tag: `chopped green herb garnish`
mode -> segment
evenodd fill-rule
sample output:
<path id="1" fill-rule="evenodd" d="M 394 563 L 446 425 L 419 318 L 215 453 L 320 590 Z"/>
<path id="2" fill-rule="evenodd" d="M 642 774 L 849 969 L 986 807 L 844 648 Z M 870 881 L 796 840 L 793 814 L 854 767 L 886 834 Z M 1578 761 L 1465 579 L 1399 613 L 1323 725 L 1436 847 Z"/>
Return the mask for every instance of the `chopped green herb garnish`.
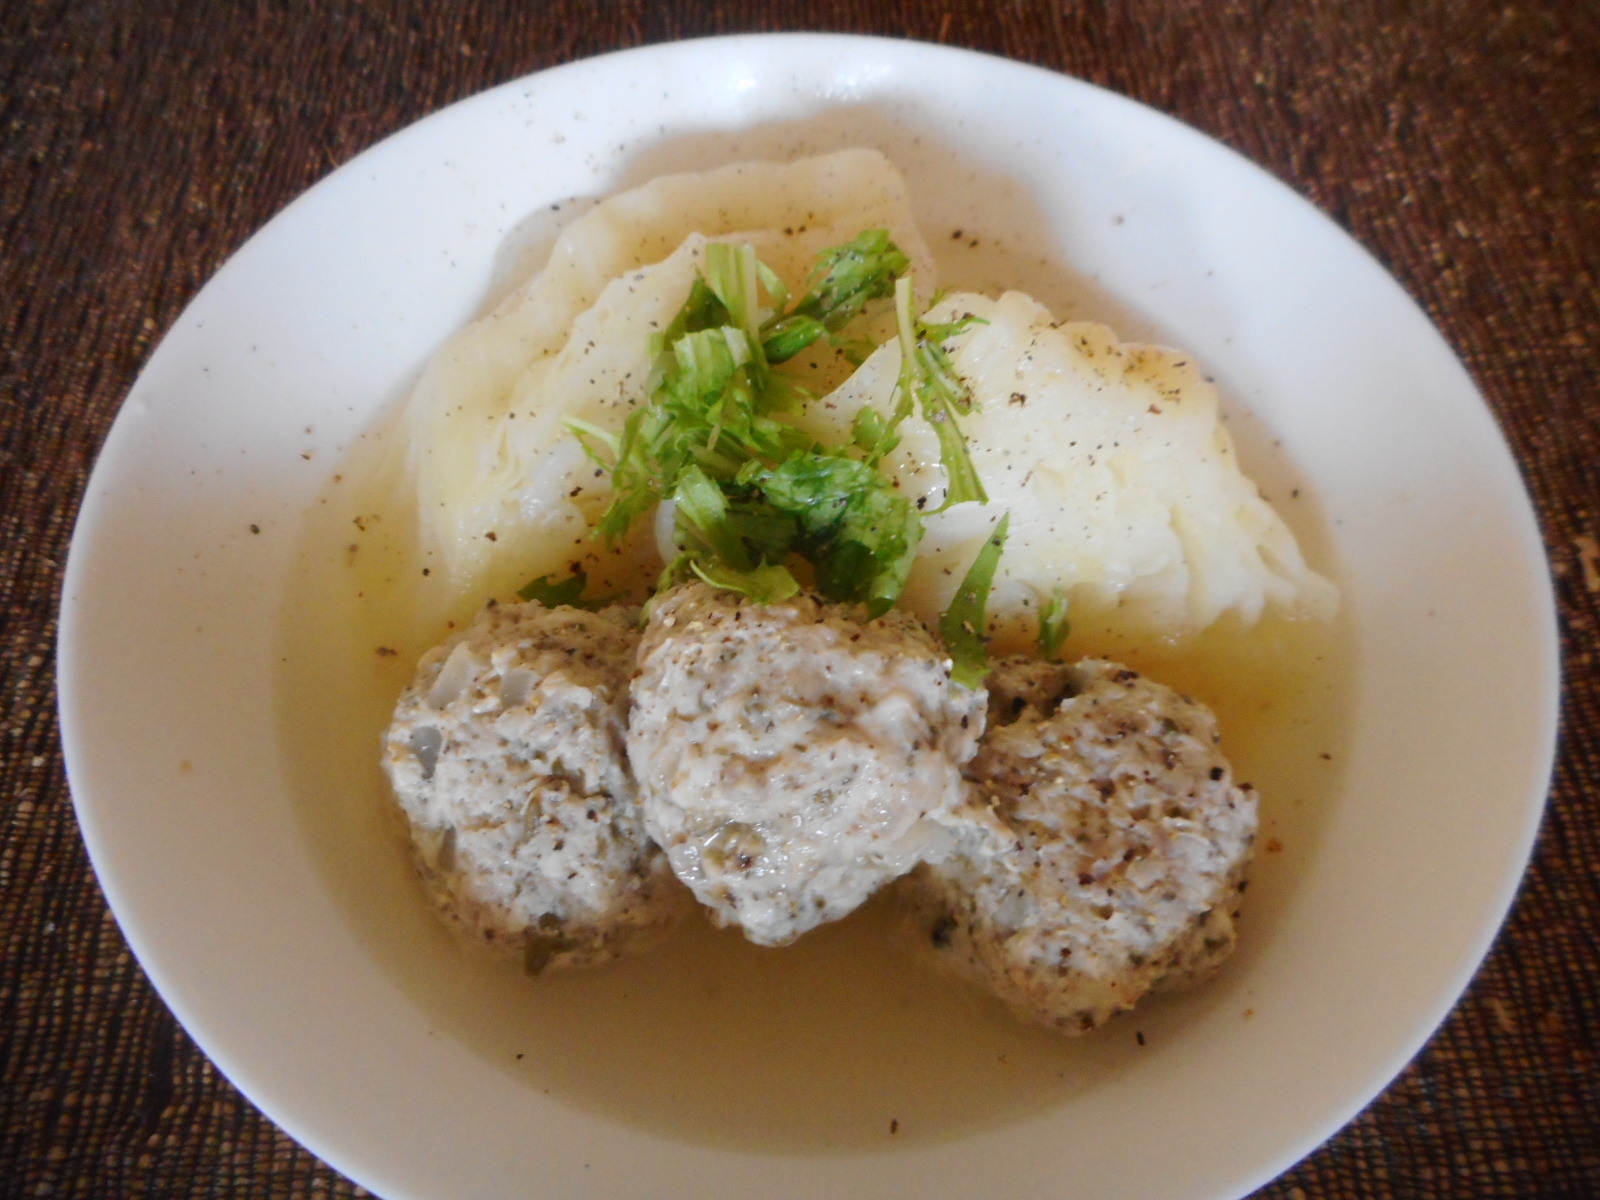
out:
<path id="1" fill-rule="evenodd" d="M 866 462 L 836 454 L 811 452 L 792 456 L 760 479 L 761 491 L 772 508 L 795 519 L 801 532 L 795 548 L 815 565 L 817 588 L 832 600 L 865 602 L 875 617 L 890 609 L 903 590 L 923 532 L 920 517 L 910 502 L 895 490 L 891 481 Z"/>
<path id="2" fill-rule="evenodd" d="M 764 343 L 787 318 L 777 314 L 762 323 L 759 290 L 762 285 L 780 306 L 788 297 L 776 275 L 759 262 L 751 246 L 713 243 L 706 247 L 706 277 L 696 277 L 685 303 L 659 338 L 649 384 L 650 403 L 631 413 L 618 439 L 581 420 L 565 423 L 592 459 L 612 473 L 614 500 L 600 521 L 600 533 L 614 543 L 651 507 L 674 492 L 681 470 L 694 463 L 719 483 L 727 480 L 748 460 L 780 461 L 792 452 L 809 448 L 809 438 L 774 417 L 797 406 L 799 389 L 769 368 L 804 346 L 772 351 Z M 870 299 L 893 288 L 893 270 L 903 270 L 907 260 L 882 231 L 869 231 L 846 247 L 823 253 L 814 272 L 815 284 L 791 314 L 820 321 L 824 331 L 840 328 Z"/>
<path id="3" fill-rule="evenodd" d="M 698 560 L 691 560 L 690 567 L 697 576 L 711 585 L 741 593 L 760 603 L 776 603 L 794 596 L 799 590 L 799 584 L 783 565 L 764 565 L 742 572 L 730 570 L 714 563 L 704 564 Z"/>
<path id="4" fill-rule="evenodd" d="M 1041 614 L 1038 637 L 1039 648 L 1042 656 L 1048 659 L 1054 659 L 1071 631 L 1068 616 L 1068 600 L 1064 589 L 1057 588 Z"/>
<path id="5" fill-rule="evenodd" d="M 782 562 L 794 548 L 800 537 L 800 527 L 794 516 L 780 511 L 758 492 L 741 499 L 743 493 L 737 494 L 728 502 L 728 522 L 748 547 L 753 558 L 770 562 Z"/>
<path id="6" fill-rule="evenodd" d="M 666 330 L 652 337 L 652 352 L 659 355 L 685 334 L 718 327 L 732 323 L 729 311 L 723 302 L 702 277 L 697 275 L 691 286 L 690 294 Z"/>
<path id="7" fill-rule="evenodd" d="M 836 334 L 860 314 L 870 300 L 888 297 L 909 265 L 909 258 L 893 243 L 885 230 L 865 230 L 850 243 L 824 251 L 813 269 L 807 292 L 791 311 L 769 321 L 762 330 L 767 361 L 776 363 L 788 360 L 822 337 Z"/>
<path id="8" fill-rule="evenodd" d="M 886 419 L 868 403 L 858 410 L 852 422 L 852 442 L 868 455 L 867 461 L 875 465 L 896 448 L 901 440 L 896 430 L 903 418 L 898 413 Z"/>
<path id="9" fill-rule="evenodd" d="M 675 507 L 673 536 L 680 553 L 661 578 L 663 587 L 689 574 L 762 600 L 784 599 L 799 589 L 785 562 L 796 553 L 811 563 L 817 588 L 832 600 L 863 602 L 874 616 L 890 609 L 904 589 L 922 534 L 921 517 L 877 465 L 899 441 L 898 426 L 920 406 L 937 430 L 951 488 L 945 505 L 984 497 L 951 414 L 971 411 L 970 396 L 937 341 L 966 325 L 922 326 L 910 318 L 909 260 L 880 229 L 819 255 L 804 295 L 791 308 L 785 286 L 748 245 L 708 244 L 704 275 L 696 279 L 682 308 L 653 344 L 648 403 L 631 412 L 619 437 L 579 420 L 566 423 L 591 458 L 612 474 L 613 501 L 599 522 L 599 533 L 612 544 L 654 505 L 670 499 Z M 842 345 L 839 335 L 870 301 L 894 294 L 901 307 L 902 346 L 910 346 L 890 419 L 865 409 L 857 418 L 851 447 L 820 447 L 782 418 L 805 395 L 774 367 L 824 336 Z"/>
<path id="10" fill-rule="evenodd" d="M 758 306 L 758 281 L 757 258 L 753 247 L 749 244 L 708 243 L 705 248 L 705 282 L 727 311 L 729 323 L 743 331 L 752 343 L 760 343 L 760 312 Z"/>
<path id="11" fill-rule="evenodd" d="M 557 583 L 551 575 L 539 576 L 518 590 L 517 594 L 522 601 L 536 601 L 549 608 L 564 606 L 580 606 L 583 593 L 587 584 L 586 574 L 578 569 L 573 575 Z"/>
<path id="12" fill-rule="evenodd" d="M 765 386 L 766 367 L 756 356 L 759 352 L 743 331 L 732 325 L 687 329 L 664 349 L 658 363 L 658 378 L 650 403 L 632 411 L 614 448 L 596 435 L 599 431 L 576 421 L 566 423 L 593 459 L 611 471 L 614 496 L 598 527 L 609 543 L 620 539 L 640 516 L 673 492 L 684 469 L 695 465 L 718 482 L 731 479 L 745 462 L 753 458 L 779 459 L 791 451 L 809 447 L 809 439 L 792 426 L 776 420 L 772 414 L 787 405 L 788 393 Z M 609 462 L 601 450 L 611 451 Z"/>
<path id="13" fill-rule="evenodd" d="M 913 396 L 920 406 L 923 417 L 933 428 L 940 446 L 941 465 L 947 476 L 947 492 L 939 511 L 970 501 L 987 503 L 987 497 L 967 449 L 966 442 L 954 418 L 972 411 L 970 391 L 954 370 L 939 341 L 961 331 L 969 322 L 927 327 L 913 317 L 911 278 L 902 276 L 895 284 L 895 302 L 899 342 L 902 356 L 896 410 L 880 436 L 892 450 L 895 429 L 909 415 Z M 888 450 L 876 450 L 878 458 Z"/>
<path id="14" fill-rule="evenodd" d="M 683 540 L 691 543 L 691 550 L 706 551 L 734 571 L 749 571 L 754 565 L 741 536 L 730 520 L 727 499 L 722 490 L 698 466 L 690 465 L 680 474 L 673 494 L 679 533 L 688 535 Z"/>
<path id="15" fill-rule="evenodd" d="M 952 679 L 970 688 L 980 687 L 988 671 L 985 633 L 987 601 L 1008 532 L 1009 517 L 1008 513 L 1003 516 L 976 556 L 940 621 L 940 635 L 952 658 Z"/>

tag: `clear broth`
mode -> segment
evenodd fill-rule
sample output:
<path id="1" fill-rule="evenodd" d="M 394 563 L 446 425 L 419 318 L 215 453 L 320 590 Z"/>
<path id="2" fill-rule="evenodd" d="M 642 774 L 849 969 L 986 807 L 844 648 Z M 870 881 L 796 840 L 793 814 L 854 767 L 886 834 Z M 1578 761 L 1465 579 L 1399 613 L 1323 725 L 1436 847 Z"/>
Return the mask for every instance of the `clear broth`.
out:
<path id="1" fill-rule="evenodd" d="M 695 918 L 637 957 L 602 969 L 533 978 L 458 946 L 432 913 L 416 884 L 378 762 L 379 736 L 419 654 L 462 618 L 418 555 L 399 451 L 380 430 L 363 437 L 309 519 L 283 612 L 277 692 L 280 734 L 303 827 L 336 902 L 385 973 L 426 1011 L 435 1028 L 549 1096 L 674 1137 L 753 1150 L 823 1153 L 951 1137 L 1086 1097 L 1096 1081 L 1132 1068 L 1189 1032 L 1219 1005 L 1249 1017 L 1248 965 L 1269 946 L 1298 865 L 1310 854 L 1343 758 L 1349 681 L 1339 646 L 1348 644 L 1345 628 L 1271 620 L 1248 632 L 1224 627 L 1184 646 L 1129 647 L 1077 632 L 1069 649 L 1121 658 L 1214 707 L 1239 778 L 1254 781 L 1262 798 L 1262 834 L 1236 956 L 1208 985 L 1187 996 L 1153 999 L 1090 1036 L 1071 1040 L 1019 1025 L 991 1001 L 937 975 L 885 897 L 782 950 L 763 949 Z M 644 549 L 587 562 L 596 587 L 609 590 L 640 572 Z"/>

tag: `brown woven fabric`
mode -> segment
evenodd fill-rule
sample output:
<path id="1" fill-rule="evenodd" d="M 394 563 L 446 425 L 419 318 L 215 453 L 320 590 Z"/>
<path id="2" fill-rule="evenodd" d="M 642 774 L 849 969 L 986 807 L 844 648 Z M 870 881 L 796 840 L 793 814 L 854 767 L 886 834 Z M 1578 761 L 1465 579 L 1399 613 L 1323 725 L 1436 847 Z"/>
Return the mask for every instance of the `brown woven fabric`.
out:
<path id="1" fill-rule="evenodd" d="M 357 1192 L 243 1101 L 175 1024 L 132 960 L 90 873 L 64 783 L 51 678 L 56 602 L 69 533 L 94 454 L 145 356 L 200 285 L 256 227 L 341 161 L 434 108 L 526 72 L 625 46 L 703 34 L 800 28 L 893 34 L 965 45 L 1060 69 L 1149 103 L 1240 149 L 1329 212 L 1394 271 L 1465 359 L 1500 419 L 1535 497 L 1556 573 L 1567 670 L 1564 738 L 1548 818 L 1512 920 L 1468 994 L 1419 1058 L 1354 1124 L 1260 1195 L 1271 1197 L 1586 1197 L 1600 1195 L 1600 473 L 1600 155 L 1600 9 L 1590 0 L 1315 3 L 1156 0 L 1114 5 L 978 0 L 839 0 L 802 7 L 775 0 L 629 0 L 623 3 L 252 3 L 10 1 L 0 15 L 0 314 L 0 820 L 0 1196 L 284 1197 Z"/>

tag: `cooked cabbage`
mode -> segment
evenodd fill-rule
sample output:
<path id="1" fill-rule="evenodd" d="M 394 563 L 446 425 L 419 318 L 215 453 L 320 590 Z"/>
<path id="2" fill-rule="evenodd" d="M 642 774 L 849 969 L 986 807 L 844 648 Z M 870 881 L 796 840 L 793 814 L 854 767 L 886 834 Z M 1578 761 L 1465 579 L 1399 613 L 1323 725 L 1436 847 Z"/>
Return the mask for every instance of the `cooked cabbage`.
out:
<path id="1" fill-rule="evenodd" d="M 930 324 L 979 317 L 946 344 L 955 368 L 971 387 L 976 410 L 959 419 L 990 505 L 960 504 L 940 513 L 946 484 L 936 434 L 923 420 L 907 420 L 885 465 L 906 496 L 922 498 L 926 532 L 902 603 L 931 623 L 948 604 L 957 582 L 1002 513 L 1010 512 L 1010 534 L 989 604 L 990 619 L 1006 643 L 1031 639 L 1047 606 L 1065 595 L 1074 625 L 1124 637 L 1181 637 L 1230 615 L 1249 625 L 1269 610 L 1325 617 L 1336 605 L 1336 589 L 1307 566 L 1290 530 L 1240 471 L 1211 386 L 1188 355 L 1160 347 L 1121 343 L 1109 328 L 1086 322 L 1057 324 L 1047 310 L 1020 292 L 993 299 L 965 293 L 947 297 L 924 316 Z M 417 493 L 421 547 L 444 606 L 460 612 L 577 563 L 614 584 L 622 575 L 647 580 L 655 570 L 648 529 L 608 555 L 589 533 L 611 498 L 611 483 L 563 425 L 572 417 L 614 433 L 644 396 L 654 333 L 665 328 L 684 301 L 709 241 L 744 241 L 798 293 L 817 252 L 883 227 L 909 256 L 919 292 L 935 282 L 931 257 L 913 221 L 904 181 L 876 151 L 854 150 L 786 164 L 756 163 L 663 178 L 601 202 L 562 232 L 544 269 L 490 314 L 453 337 L 431 361 L 403 416 Z M 792 362 L 821 397 L 797 420 L 833 446 L 850 442 L 853 417 L 866 404 L 888 416 L 900 362 L 891 322 L 875 331 L 883 343 L 854 374 L 840 353 L 821 347 Z"/>
<path id="2" fill-rule="evenodd" d="M 1031 633 L 1056 590 L 1065 591 L 1073 618 L 1119 634 L 1170 637 L 1198 631 L 1229 613 L 1250 624 L 1269 608 L 1325 617 L 1336 603 L 1335 589 L 1306 565 L 1291 531 L 1239 469 L 1230 439 L 1219 419 L 1217 394 L 1190 356 L 1162 347 L 1123 343 L 1103 324 L 1056 323 L 1047 309 L 1020 292 L 993 298 L 964 293 L 947 296 L 925 316 L 930 323 L 949 322 L 968 314 L 980 318 L 947 343 L 954 366 L 971 388 L 975 411 L 959 420 L 990 504 L 960 504 L 940 513 L 945 485 L 937 441 L 926 423 L 907 421 L 900 446 L 885 461 L 909 496 L 925 497 L 926 535 L 902 602 L 930 621 L 947 605 L 963 572 L 1002 513 L 1010 512 L 1009 537 L 989 602 L 989 614 L 1002 630 Z M 893 341 L 879 348 L 843 386 L 809 410 L 804 420 L 818 437 L 845 438 L 856 412 L 867 403 L 887 415 L 900 363 L 900 348 Z"/>
<path id="3" fill-rule="evenodd" d="M 611 489 L 561 423 L 572 416 L 614 432 L 643 395 L 651 332 L 664 328 L 682 303 L 708 240 L 745 241 L 798 293 L 818 251 L 848 241 L 864 228 L 884 228 L 910 257 L 920 285 L 933 282 L 931 258 L 914 224 L 903 180 L 886 158 L 874 151 L 850 150 L 786 164 L 748 163 L 697 174 L 664 177 L 599 203 L 562 232 L 544 269 L 491 313 L 454 336 L 430 362 L 403 415 L 418 495 L 422 552 L 458 600 L 474 604 L 597 552 L 585 533 L 605 505 Z M 831 351 L 801 361 L 823 392 L 849 370 Z"/>

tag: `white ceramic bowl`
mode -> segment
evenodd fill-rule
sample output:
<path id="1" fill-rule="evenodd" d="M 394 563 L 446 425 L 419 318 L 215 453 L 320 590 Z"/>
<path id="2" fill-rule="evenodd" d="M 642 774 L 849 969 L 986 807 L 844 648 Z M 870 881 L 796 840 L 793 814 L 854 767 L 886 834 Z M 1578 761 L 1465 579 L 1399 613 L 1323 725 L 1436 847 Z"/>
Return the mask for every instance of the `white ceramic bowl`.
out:
<path id="1" fill-rule="evenodd" d="M 1445 1015 L 1486 951 L 1523 871 L 1547 787 L 1558 700 L 1553 610 L 1537 528 L 1510 456 L 1465 371 L 1403 290 L 1331 222 L 1247 162 L 1168 118 L 1073 80 L 1000 60 L 925 45 L 841 37 L 775 35 L 651 47 L 543 72 L 450 107 L 359 156 L 290 206 L 217 273 L 169 333 L 130 393 L 93 475 L 72 549 L 63 603 L 59 686 L 70 776 L 83 831 L 105 892 L 142 965 L 195 1040 L 265 1113 L 344 1173 L 392 1200 L 500 1196 L 1241 1196 L 1312 1149 L 1382 1090 Z M 402 856 L 381 828 L 369 734 L 404 668 L 361 649 L 287 692 L 282 661 L 298 652 L 282 617 L 321 511 L 434 347 L 478 310 L 538 244 L 552 204 L 607 193 L 662 172 L 856 145 L 880 146 L 900 164 L 951 282 L 1003 283 L 1199 355 L 1222 388 L 1245 462 L 1275 496 L 1303 487 L 1289 519 L 1346 593 L 1338 760 L 1306 794 L 1276 798 L 1286 849 L 1260 868 L 1239 956 L 1211 986 L 1068 1045 L 1001 1028 L 942 1038 L 959 1007 L 921 1009 L 905 976 L 807 985 L 808 949 L 735 989 L 759 1019 L 721 1041 L 693 1025 L 694 958 L 669 978 L 619 973 L 608 988 L 658 987 L 690 1016 L 574 985 L 463 967 L 415 897 Z M 860 1010 L 899 1004 L 886 1047 Z M 345 721 L 362 736 L 317 738 Z M 822 1023 L 793 1015 L 830 1005 Z"/>

